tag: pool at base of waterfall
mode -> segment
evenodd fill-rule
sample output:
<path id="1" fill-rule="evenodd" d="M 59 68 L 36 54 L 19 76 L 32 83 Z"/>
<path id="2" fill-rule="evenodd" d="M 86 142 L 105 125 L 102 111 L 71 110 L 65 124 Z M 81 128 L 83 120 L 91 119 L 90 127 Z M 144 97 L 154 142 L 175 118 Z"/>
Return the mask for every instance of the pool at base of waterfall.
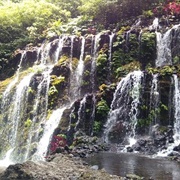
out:
<path id="1" fill-rule="evenodd" d="M 110 174 L 126 177 L 127 174 L 134 174 L 145 178 L 143 179 L 164 180 L 178 180 L 180 176 L 180 163 L 173 161 L 157 157 L 155 158 L 144 156 L 138 154 L 122 153 L 117 153 L 103 152 L 90 157 L 84 160 L 88 163 L 88 164 L 93 166 L 96 165 L 100 168 L 98 169 L 104 169 Z"/>

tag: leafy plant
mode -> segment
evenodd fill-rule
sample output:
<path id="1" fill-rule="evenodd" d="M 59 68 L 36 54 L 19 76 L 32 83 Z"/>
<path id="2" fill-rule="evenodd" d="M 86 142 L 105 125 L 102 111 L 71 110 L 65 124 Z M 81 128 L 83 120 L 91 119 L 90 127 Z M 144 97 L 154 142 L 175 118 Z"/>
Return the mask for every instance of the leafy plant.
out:
<path id="1" fill-rule="evenodd" d="M 51 153 L 54 153 L 55 152 L 57 148 L 61 147 L 65 147 L 67 143 L 66 140 L 66 136 L 64 135 L 56 135 L 58 136 L 53 136 L 52 140 L 50 144 L 50 149 Z"/>
<path id="2" fill-rule="evenodd" d="M 96 106 L 97 114 L 99 114 L 103 117 L 106 117 L 107 116 L 110 109 L 107 104 L 107 103 L 104 99 L 100 99 L 102 100 L 98 102 Z"/>
<path id="3" fill-rule="evenodd" d="M 94 133 L 99 133 L 102 127 L 102 122 L 98 121 L 94 121 L 93 130 Z"/>
<path id="4" fill-rule="evenodd" d="M 25 127 L 29 128 L 31 126 L 32 122 L 32 120 L 28 118 L 25 122 L 24 125 Z"/>

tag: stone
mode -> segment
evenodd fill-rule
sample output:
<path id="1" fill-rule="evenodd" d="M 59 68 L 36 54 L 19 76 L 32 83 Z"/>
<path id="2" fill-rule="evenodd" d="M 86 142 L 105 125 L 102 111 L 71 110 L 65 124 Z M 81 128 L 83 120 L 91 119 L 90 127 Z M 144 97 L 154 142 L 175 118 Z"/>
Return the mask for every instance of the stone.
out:
<path id="1" fill-rule="evenodd" d="M 119 180 L 122 178 L 114 175 L 110 175 L 104 171 L 100 170 L 97 169 L 97 165 L 92 168 L 88 166 L 83 165 L 83 162 L 79 159 L 77 160 L 73 158 L 69 158 L 68 156 L 60 154 L 56 154 L 53 159 L 49 162 L 42 162 L 44 161 L 36 162 L 28 161 L 24 163 L 20 164 L 10 165 L 5 171 L 0 174 L 0 179 L 3 180 L 53 180 L 66 179 L 77 180 L 75 179 L 81 180 L 85 179 L 85 175 L 90 179 L 97 179 L 105 180 L 110 179 L 115 180 Z"/>

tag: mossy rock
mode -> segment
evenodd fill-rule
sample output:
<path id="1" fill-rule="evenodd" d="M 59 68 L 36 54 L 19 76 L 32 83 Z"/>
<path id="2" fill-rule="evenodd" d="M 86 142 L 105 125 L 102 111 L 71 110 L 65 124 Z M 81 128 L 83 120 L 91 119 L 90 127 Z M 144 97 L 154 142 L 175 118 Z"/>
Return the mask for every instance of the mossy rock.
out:
<path id="1" fill-rule="evenodd" d="M 122 77 L 133 71 L 138 70 L 142 69 L 141 68 L 141 66 L 140 62 L 136 61 L 134 61 L 130 63 L 120 67 L 116 70 L 116 76 L 117 78 Z"/>

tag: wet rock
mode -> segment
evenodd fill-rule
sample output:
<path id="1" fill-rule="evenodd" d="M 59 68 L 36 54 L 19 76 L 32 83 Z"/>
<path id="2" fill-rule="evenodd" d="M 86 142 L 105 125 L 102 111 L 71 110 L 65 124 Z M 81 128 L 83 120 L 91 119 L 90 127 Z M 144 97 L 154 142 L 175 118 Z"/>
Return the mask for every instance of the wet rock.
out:
<path id="1" fill-rule="evenodd" d="M 161 135 L 157 136 L 154 140 L 155 144 L 159 146 L 162 146 L 166 144 L 166 137 L 164 135 Z"/>
<path id="2" fill-rule="evenodd" d="M 145 146 L 146 144 L 146 140 L 142 139 L 140 139 L 140 141 L 139 139 L 137 143 L 141 146 Z"/>
<path id="3" fill-rule="evenodd" d="M 80 180 L 89 179 L 99 179 L 104 180 L 111 179 L 116 180 L 121 179 L 120 177 L 116 176 L 109 175 L 109 174 L 102 170 L 97 170 L 97 167 L 92 168 L 83 165 L 82 161 L 74 159 L 64 155 L 60 154 L 56 154 L 52 159 L 50 162 L 36 162 L 28 161 L 22 164 L 18 164 L 9 166 L 4 172 L 0 174 L 0 179 L 3 180 L 51 180 L 68 179 L 72 179 L 72 180 L 76 179 Z"/>
<path id="4" fill-rule="evenodd" d="M 93 165 L 95 166 L 91 166 L 91 169 L 98 170 L 99 169 L 98 165 Z"/>
<path id="5" fill-rule="evenodd" d="M 127 147 L 127 152 L 133 152 L 133 148 L 131 147 Z"/>
<path id="6" fill-rule="evenodd" d="M 173 151 L 174 150 L 175 151 L 179 151 L 180 153 L 180 143 L 178 146 L 174 147 Z"/>
<path id="7" fill-rule="evenodd" d="M 133 174 L 127 174 L 126 177 L 127 179 L 134 180 L 143 180 L 144 178 L 145 177 L 141 177 L 137 175 Z"/>

